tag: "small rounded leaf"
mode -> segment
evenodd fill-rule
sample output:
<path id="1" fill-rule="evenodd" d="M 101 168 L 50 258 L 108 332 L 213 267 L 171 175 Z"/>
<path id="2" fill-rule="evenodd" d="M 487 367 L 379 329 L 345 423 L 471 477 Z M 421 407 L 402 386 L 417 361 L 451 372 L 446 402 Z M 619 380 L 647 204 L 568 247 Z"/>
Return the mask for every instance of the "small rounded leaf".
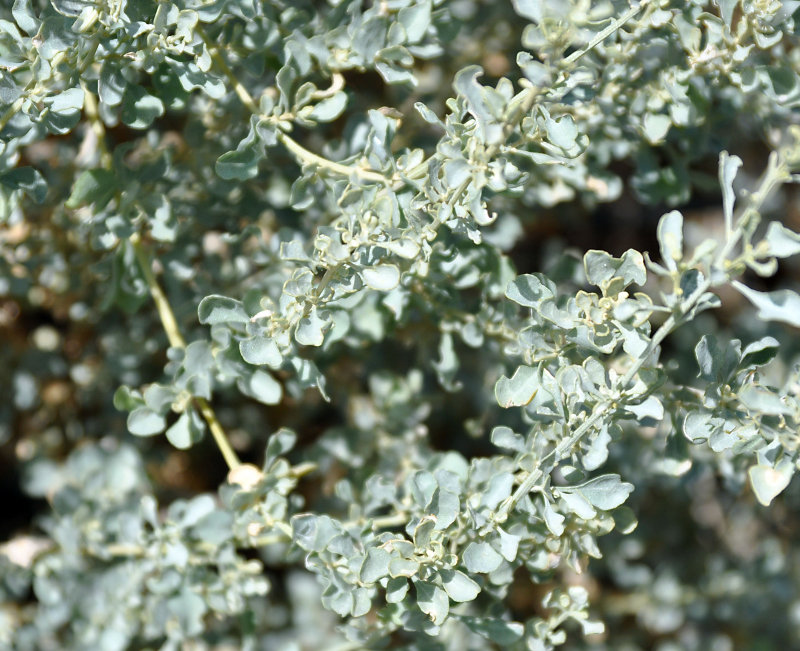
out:
<path id="1" fill-rule="evenodd" d="M 439 573 L 442 579 L 442 584 L 449 597 L 454 601 L 459 602 L 465 602 L 474 600 L 480 592 L 480 585 L 463 573 L 457 570 L 443 570 Z"/>
<path id="2" fill-rule="evenodd" d="M 268 373 L 257 369 L 248 379 L 240 379 L 237 385 L 243 392 L 261 402 L 268 405 L 274 405 L 280 403 L 282 396 L 282 385 Z"/>
<path id="3" fill-rule="evenodd" d="M 446 592 L 437 586 L 423 581 L 416 582 L 417 599 L 417 603 L 421 611 L 429 616 L 434 623 L 438 625 L 443 623 L 449 612 L 449 600 Z"/>
<path id="4" fill-rule="evenodd" d="M 274 340 L 266 337 L 254 337 L 239 342 L 239 349 L 243 359 L 249 364 L 258 365 L 267 365 L 274 369 L 280 368 L 282 361 L 282 357 L 277 345 Z"/>
<path id="5" fill-rule="evenodd" d="M 505 408 L 528 405 L 539 390 L 540 382 L 536 369 L 529 366 L 519 366 L 511 378 L 503 376 L 497 381 L 495 388 L 495 394 L 499 405 Z"/>
<path id="6" fill-rule="evenodd" d="M 132 410 L 128 417 L 127 422 L 128 429 L 131 433 L 138 436 L 151 436 L 162 432 L 166 426 L 166 422 L 164 417 L 145 406 Z"/>
<path id="7" fill-rule="evenodd" d="M 360 578 L 363 583 L 374 583 L 383 577 L 389 574 L 389 565 L 391 557 L 388 551 L 383 548 L 379 547 L 369 549 L 360 570 Z"/>
<path id="8" fill-rule="evenodd" d="M 202 422 L 197 414 L 191 410 L 183 413 L 177 421 L 172 426 L 168 428 L 165 435 L 171 444 L 178 449 L 188 449 L 203 436 L 203 427 Z"/>
<path id="9" fill-rule="evenodd" d="M 766 465 L 755 465 L 750 468 L 748 472 L 750 482 L 757 500 L 764 506 L 769 506 L 773 499 L 787 487 L 791 479 L 791 472 L 784 472 Z"/>
<path id="10" fill-rule="evenodd" d="M 210 295 L 203 298 L 198 307 L 198 316 L 201 324 L 213 325 L 219 323 L 247 323 L 250 319 L 241 302 L 231 298 L 219 295 Z"/>
<path id="11" fill-rule="evenodd" d="M 362 278 L 367 286 L 373 289 L 381 291 L 388 291 L 394 289 L 399 284 L 400 276 L 400 271 L 395 265 L 389 264 L 380 264 L 373 267 L 365 268 L 361 273 Z"/>
<path id="12" fill-rule="evenodd" d="M 483 542 L 478 543 L 472 542 L 466 547 L 463 557 L 464 564 L 470 572 L 477 573 L 489 573 L 494 571 L 501 565 L 503 558 L 489 543 Z"/>

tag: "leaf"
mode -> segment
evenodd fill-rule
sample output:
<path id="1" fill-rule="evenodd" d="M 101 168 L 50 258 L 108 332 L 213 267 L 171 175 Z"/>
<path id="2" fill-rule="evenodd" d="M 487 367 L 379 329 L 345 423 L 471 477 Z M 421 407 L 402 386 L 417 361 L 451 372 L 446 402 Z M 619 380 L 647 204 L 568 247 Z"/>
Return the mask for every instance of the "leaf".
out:
<path id="1" fill-rule="evenodd" d="M 39 55 L 49 62 L 60 53 L 65 52 L 73 45 L 75 37 L 70 28 L 70 22 L 65 20 L 60 16 L 49 15 L 42 22 L 36 35 L 37 40 L 40 44 L 38 48 Z"/>
<path id="2" fill-rule="evenodd" d="M 82 205 L 93 205 L 98 210 L 102 210 L 115 195 L 117 191 L 117 181 L 115 175 L 109 170 L 99 168 L 84 171 L 79 175 L 65 204 L 66 208 L 76 208 Z"/>
<path id="3" fill-rule="evenodd" d="M 657 236 L 659 243 L 662 260 L 666 267 L 671 271 L 677 271 L 677 262 L 681 261 L 683 257 L 683 215 L 679 212 L 674 210 L 661 217 L 657 229 Z"/>
<path id="4" fill-rule="evenodd" d="M 727 381 L 736 369 L 740 358 L 739 352 L 736 346 L 728 345 L 721 347 L 716 337 L 704 335 L 695 348 L 695 354 L 700 370 L 700 377 L 709 382 L 722 383 Z"/>
<path id="5" fill-rule="evenodd" d="M 744 369 L 763 366 L 773 360 L 777 355 L 779 351 L 779 342 L 772 337 L 767 336 L 748 345 L 741 354 L 740 368 Z"/>
<path id="6" fill-rule="evenodd" d="M 565 517 L 561 514 L 555 511 L 549 501 L 545 500 L 543 510 L 543 512 L 545 523 L 549 531 L 555 536 L 560 537 L 564 531 L 564 524 Z"/>
<path id="7" fill-rule="evenodd" d="M 187 636 L 196 636 L 203 632 L 204 629 L 203 618 L 208 609 L 205 600 L 196 594 L 187 587 L 184 587 L 177 595 L 167 600 L 166 605 L 167 610 L 177 624 L 180 631 Z"/>
<path id="8" fill-rule="evenodd" d="M 386 599 L 387 603 L 399 603 L 403 601 L 408 591 L 408 580 L 404 577 L 398 576 L 388 580 L 386 588 Z"/>
<path id="9" fill-rule="evenodd" d="M 613 474 L 608 474 L 597 477 L 577 486 L 569 487 L 569 489 L 578 491 L 594 506 L 602 510 L 610 510 L 619 506 L 625 501 L 634 488 L 632 484 L 621 481 L 619 475 Z M 559 489 L 563 493 L 567 490 L 567 486 Z"/>
<path id="10" fill-rule="evenodd" d="M 280 403 L 282 396 L 282 385 L 268 373 L 257 369 L 249 378 L 240 378 L 237 382 L 237 386 L 246 394 L 267 405 L 274 405 Z"/>
<path id="11" fill-rule="evenodd" d="M 415 547 L 421 550 L 427 548 L 430 544 L 431 538 L 436 525 L 434 518 L 427 516 L 421 520 L 414 529 L 413 536 L 413 542 Z"/>
<path id="12" fill-rule="evenodd" d="M 527 19 L 532 22 L 537 24 L 542 21 L 544 9 L 544 5 L 538 0 L 512 0 L 512 5 L 516 13 L 523 18 Z"/>
<path id="13" fill-rule="evenodd" d="M 483 75 L 483 69 L 476 65 L 471 65 L 457 72 L 454 78 L 453 86 L 456 91 L 466 99 L 469 112 L 475 117 L 478 127 L 480 139 L 490 145 L 501 141 L 503 134 L 502 127 L 493 117 L 485 96 L 486 90 L 477 82 L 477 78 Z"/>
<path id="14" fill-rule="evenodd" d="M 442 580 L 442 584 L 450 599 L 460 603 L 474 600 L 480 592 L 480 585 L 463 573 L 457 570 L 445 569 L 438 572 Z"/>
<path id="15" fill-rule="evenodd" d="M 406 259 L 414 259 L 418 256 L 420 248 L 418 243 L 411 239 L 400 239 L 398 240 L 392 240 L 380 243 L 380 246 L 397 255 Z"/>
<path id="16" fill-rule="evenodd" d="M 645 425 L 651 425 L 659 423 L 664 418 L 664 410 L 662 402 L 655 395 L 650 395 L 639 404 L 631 405 L 626 405 L 625 410 L 633 414 L 639 423 Z"/>
<path id="17" fill-rule="evenodd" d="M 635 359 L 641 357 L 648 347 L 650 340 L 646 335 L 635 328 L 621 322 L 615 321 L 613 322 L 622 336 L 623 348 L 624 352 Z"/>
<path id="18" fill-rule="evenodd" d="M 309 118 L 318 122 L 329 122 L 334 120 L 340 116 L 346 107 L 347 99 L 347 94 L 343 91 L 339 91 L 330 97 L 324 99 L 314 106 L 309 116 Z"/>
<path id="19" fill-rule="evenodd" d="M 416 102 L 414 106 L 424 120 L 429 123 L 440 127 L 444 127 L 443 123 L 433 111 L 427 106 L 421 102 Z"/>
<path id="20" fill-rule="evenodd" d="M 215 171 L 222 179 L 231 180 L 245 181 L 256 177 L 258 173 L 258 166 L 260 161 L 263 157 L 261 152 L 255 146 L 245 146 L 233 151 L 226 152 L 219 157 L 215 164 Z"/>
<path id="21" fill-rule="evenodd" d="M 573 492 L 565 490 L 560 492 L 561 497 L 564 501 L 568 510 L 584 520 L 590 520 L 596 517 L 597 513 L 591 504 L 589 500 L 578 491 Z"/>
<path id="22" fill-rule="evenodd" d="M 773 499 L 784 490 L 789 484 L 794 470 L 791 463 L 784 465 L 781 470 L 760 464 L 751 467 L 748 471 L 748 476 L 755 495 L 758 502 L 764 506 L 769 506 Z"/>
<path id="23" fill-rule="evenodd" d="M 127 419 L 127 427 L 132 434 L 139 436 L 150 436 L 155 435 L 163 431 L 166 426 L 165 418 L 148 407 L 143 406 L 135 409 L 130 413 Z"/>
<path id="24" fill-rule="evenodd" d="M 132 128 L 137 129 L 144 129 L 151 125 L 154 120 L 164 114 L 164 106 L 161 99 L 149 94 L 140 86 L 127 87 L 122 103 L 122 108 L 120 116 L 123 122 Z"/>
<path id="25" fill-rule="evenodd" d="M 279 255 L 282 260 L 306 262 L 310 262 L 311 259 L 305 249 L 302 241 L 292 239 L 294 240 L 284 241 L 280 242 Z"/>
<path id="26" fill-rule="evenodd" d="M 322 319 L 318 314 L 316 306 L 312 306 L 308 316 L 301 319 L 295 331 L 295 339 L 299 344 L 309 346 L 321 346 L 324 341 L 324 336 L 325 330 L 330 326 L 330 318 Z"/>
<path id="27" fill-rule="evenodd" d="M 58 13 L 71 18 L 77 18 L 85 8 L 94 8 L 96 4 L 95 0 L 50 0 L 53 7 Z"/>
<path id="28" fill-rule="evenodd" d="M 793 291 L 787 289 L 768 292 L 761 292 L 751 289 L 738 281 L 732 281 L 732 285 L 758 308 L 758 317 L 768 321 L 778 321 L 800 328 L 800 295 Z"/>
<path id="29" fill-rule="evenodd" d="M 397 17 L 399 21 L 405 29 L 408 43 L 417 43 L 423 38 L 431 23 L 431 13 L 432 5 L 431 0 L 418 0 L 405 7 L 398 12 Z"/>
<path id="30" fill-rule="evenodd" d="M 186 410 L 173 425 L 168 428 L 165 434 L 169 442 L 178 449 L 188 449 L 202 438 L 203 430 L 202 422 L 197 414 L 192 410 Z"/>
<path id="31" fill-rule="evenodd" d="M 733 16 L 736 9 L 740 2 L 740 0 L 715 0 L 715 2 L 719 8 L 721 19 L 729 31 L 731 28 Z"/>
<path id="32" fill-rule="evenodd" d="M 473 573 L 489 573 L 494 571 L 500 566 L 503 561 L 503 557 L 487 542 L 471 542 L 466 548 L 463 555 L 463 561 L 467 569 Z"/>
<path id="33" fill-rule="evenodd" d="M 753 384 L 748 384 L 738 391 L 738 397 L 742 404 L 750 410 L 769 415 L 787 415 L 791 414 L 793 410 L 783 402 L 778 394 Z"/>
<path id="34" fill-rule="evenodd" d="M 722 189 L 723 211 L 726 227 L 730 232 L 733 224 L 733 212 L 735 200 L 735 194 L 732 185 L 738 170 L 742 165 L 742 160 L 737 156 L 730 156 L 726 150 L 720 153 L 719 162 L 719 182 Z"/>
<path id="35" fill-rule="evenodd" d="M 583 455 L 581 459 L 582 464 L 585 470 L 590 471 L 595 470 L 605 463 L 608 457 L 608 446 L 611 441 L 611 436 L 607 428 L 603 427 L 599 433 L 592 439 L 588 449 Z"/>
<path id="36" fill-rule="evenodd" d="M 98 82 L 98 96 L 103 104 L 110 106 L 117 106 L 122 102 L 127 85 L 127 81 L 122 72 L 112 61 L 107 59 L 103 64 Z"/>
<path id="37" fill-rule="evenodd" d="M 162 242 L 174 242 L 178 231 L 178 222 L 172 211 L 171 204 L 165 195 L 159 197 L 157 206 L 153 212 L 150 222 L 152 238 Z"/>
<path id="38" fill-rule="evenodd" d="M 145 405 L 152 410 L 158 413 L 167 413 L 175 399 L 178 392 L 173 386 L 169 386 L 155 383 L 147 387 L 143 395 Z"/>
<path id="39" fill-rule="evenodd" d="M 672 121 L 669 115 L 661 114 L 653 114 L 647 113 L 644 118 L 642 127 L 643 126 L 644 135 L 650 144 L 656 144 L 664 140 L 672 124 Z"/>
<path id="40" fill-rule="evenodd" d="M 137 391 L 131 390 L 129 386 L 121 385 L 115 392 L 113 398 L 113 404 L 116 409 L 122 411 L 130 411 L 144 404 L 141 394 Z"/>
<path id="41" fill-rule="evenodd" d="M 244 339 L 239 342 L 239 349 L 243 359 L 249 364 L 258 365 L 267 365 L 273 369 L 277 369 L 281 367 L 283 360 L 282 356 L 277 345 L 273 339 L 268 337 L 257 336 L 249 339 Z"/>
<path id="42" fill-rule="evenodd" d="M 540 386 L 540 382 L 537 370 L 529 366 L 519 366 L 511 378 L 503 376 L 498 380 L 495 386 L 495 395 L 498 403 L 501 407 L 508 408 L 514 406 L 523 406 L 528 404 L 535 396 Z"/>
<path id="43" fill-rule="evenodd" d="M 683 431 L 686 438 L 690 441 L 695 444 L 703 443 L 711 439 L 711 437 L 723 427 L 724 421 L 706 412 L 697 410 L 689 411 L 684 420 Z"/>
<path id="44" fill-rule="evenodd" d="M 369 549 L 360 570 L 359 576 L 362 582 L 367 583 L 374 583 L 385 576 L 389 575 L 389 564 L 392 557 L 387 550 L 380 547 Z"/>
<path id="45" fill-rule="evenodd" d="M 202 299 L 198 307 L 198 317 L 201 324 L 213 325 L 221 323 L 248 323 L 250 318 L 240 301 L 227 297 L 219 295 L 209 295 Z"/>
<path id="46" fill-rule="evenodd" d="M 76 114 L 83 108 L 84 102 L 84 91 L 80 88 L 71 88 L 59 93 L 45 98 L 44 102 L 50 109 L 54 113 L 64 116 L 71 116 Z"/>
<path id="47" fill-rule="evenodd" d="M 530 53 L 521 50 L 517 55 L 516 61 L 526 78 L 536 86 L 541 88 L 552 85 L 553 79 L 553 74 L 552 69 L 545 64 L 533 58 Z"/>
<path id="48" fill-rule="evenodd" d="M 324 400 L 330 401 L 325 389 L 326 385 L 326 380 L 312 360 L 295 356 L 288 358 L 289 363 L 294 369 L 300 387 L 304 389 L 309 388 L 316 388 L 320 393 Z"/>
<path id="49" fill-rule="evenodd" d="M 519 543 L 522 537 L 505 532 L 502 528 L 497 527 L 498 539 L 495 540 L 495 547 L 506 560 L 512 562 L 517 558 Z"/>
<path id="50" fill-rule="evenodd" d="M 46 197 L 48 189 L 47 183 L 41 173 L 37 170 L 31 167 L 25 166 L 12 169 L 0 175 L 0 183 L 12 190 L 22 190 L 37 203 L 42 203 Z"/>
<path id="51" fill-rule="evenodd" d="M 614 510 L 613 515 L 615 525 L 615 529 L 624 535 L 631 533 L 637 528 L 638 524 L 635 514 L 632 509 L 626 506 L 622 506 Z"/>
<path id="52" fill-rule="evenodd" d="M 524 437 L 516 433 L 510 428 L 506 426 L 497 426 L 492 430 L 491 437 L 492 444 L 500 448 L 522 453 L 526 449 Z"/>
<path id="53" fill-rule="evenodd" d="M 291 450 L 295 445 L 297 440 L 297 435 L 292 430 L 285 428 L 281 428 L 269 437 L 265 455 L 265 467 L 267 467 L 272 463 L 280 456 L 285 454 Z"/>
<path id="54" fill-rule="evenodd" d="M 545 127 L 548 139 L 551 143 L 563 151 L 569 156 L 573 156 L 577 154 L 579 149 L 576 140 L 578 136 L 578 130 L 574 120 L 571 115 L 565 115 L 555 119 L 548 117 L 545 121 Z"/>
<path id="55" fill-rule="evenodd" d="M 353 589 L 347 589 L 351 586 L 345 586 L 332 582 L 326 587 L 321 596 L 321 601 L 324 607 L 334 612 L 343 617 L 352 615 L 355 608 L 355 595 L 359 592 L 359 588 Z"/>
<path id="56" fill-rule="evenodd" d="M 172 71 L 176 75 L 181 86 L 187 93 L 197 88 L 201 89 L 210 97 L 214 99 L 219 99 L 226 93 L 226 84 L 219 78 L 207 71 L 200 70 L 197 64 L 193 62 L 186 62 L 173 59 L 168 62 Z"/>
<path id="57" fill-rule="evenodd" d="M 305 551 L 312 552 L 320 552 L 326 549 L 331 540 L 339 533 L 339 529 L 333 520 L 327 515 L 301 514 L 293 517 L 291 522 L 292 526 L 292 540 Z"/>
<path id="58" fill-rule="evenodd" d="M 400 558 L 392 558 L 389 565 L 389 570 L 390 576 L 397 578 L 400 577 L 412 577 L 416 575 L 419 570 L 419 562 L 410 559 Z"/>
<path id="59" fill-rule="evenodd" d="M 450 526 L 455 520 L 460 510 L 460 501 L 458 495 L 450 491 L 444 490 L 440 486 L 434 493 L 429 506 L 430 513 L 435 516 L 436 520 L 435 530 L 443 530 Z"/>
<path id="60" fill-rule="evenodd" d="M 491 510 L 495 510 L 501 502 L 510 496 L 513 487 L 514 481 L 513 475 L 509 472 L 501 472 L 493 476 L 486 490 L 481 497 L 481 504 Z"/>
<path id="61" fill-rule="evenodd" d="M 12 13 L 14 20 L 18 26 L 30 36 L 35 35 L 38 30 L 39 23 L 32 5 L 32 0 L 15 0 L 12 9 Z"/>
<path id="62" fill-rule="evenodd" d="M 624 286 L 634 283 L 642 286 L 646 280 L 646 270 L 642 254 L 630 248 L 619 258 L 615 258 L 605 251 L 597 250 L 590 250 L 584 256 L 584 266 L 588 282 L 601 288 L 605 283 L 615 277 L 623 278 Z"/>
<path id="63" fill-rule="evenodd" d="M 433 584 L 423 581 L 418 581 L 416 585 L 417 603 L 421 611 L 430 617 L 434 624 L 441 625 L 445 620 L 449 612 L 449 600 L 446 592 L 441 588 Z"/>
<path id="64" fill-rule="evenodd" d="M 398 286 L 400 278 L 400 272 L 397 266 L 390 264 L 380 264 L 375 266 L 363 269 L 361 272 L 361 276 L 365 284 L 372 289 L 382 291 L 389 291 Z"/>
<path id="65" fill-rule="evenodd" d="M 550 299 L 554 298 L 554 293 L 545 277 L 539 274 L 526 274 L 518 277 L 508 284 L 505 294 L 506 297 L 522 306 L 535 308 L 544 300 Z"/>
<path id="66" fill-rule="evenodd" d="M 493 618 L 486 618 L 462 616 L 459 619 L 472 631 L 482 636 L 495 645 L 499 645 L 502 647 L 509 647 L 517 642 L 522 638 L 524 631 L 524 626 L 518 622 L 511 622 Z M 515 4 L 519 4 L 523 0 L 516 0 Z"/>
<path id="67" fill-rule="evenodd" d="M 764 240 L 767 243 L 769 255 L 781 258 L 786 258 L 800 253 L 800 234 L 796 233 L 785 227 L 779 222 L 773 221 L 769 223 Z"/>

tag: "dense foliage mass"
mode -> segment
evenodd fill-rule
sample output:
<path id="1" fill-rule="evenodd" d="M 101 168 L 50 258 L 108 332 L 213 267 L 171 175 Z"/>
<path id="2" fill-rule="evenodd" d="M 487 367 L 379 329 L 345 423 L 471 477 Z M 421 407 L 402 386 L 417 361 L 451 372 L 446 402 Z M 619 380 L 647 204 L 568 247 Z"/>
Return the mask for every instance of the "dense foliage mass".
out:
<path id="1" fill-rule="evenodd" d="M 800 464 L 800 296 L 797 292 L 800 214 L 791 184 L 800 178 L 800 33 L 795 0 L 513 0 L 510 4 L 465 0 L 9 0 L 0 7 L 0 364 L 0 439 L 7 505 L 0 559 L 0 647 L 20 649 L 529 649 L 787 649 L 800 638 L 800 490 L 790 480 Z"/>

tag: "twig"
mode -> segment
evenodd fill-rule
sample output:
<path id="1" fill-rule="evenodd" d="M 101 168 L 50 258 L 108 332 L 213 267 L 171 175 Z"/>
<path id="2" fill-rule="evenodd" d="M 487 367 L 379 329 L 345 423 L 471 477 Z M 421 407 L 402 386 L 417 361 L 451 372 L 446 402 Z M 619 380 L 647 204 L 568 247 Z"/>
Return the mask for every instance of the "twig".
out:
<path id="1" fill-rule="evenodd" d="M 137 260 L 157 309 L 161 322 L 171 346 L 176 348 L 185 349 L 186 345 L 169 302 L 153 273 L 150 261 L 146 253 L 143 249 L 138 235 L 133 235 L 130 240 Z M 231 446 L 224 431 L 213 409 L 207 400 L 201 397 L 194 398 L 200 412 L 209 426 L 210 431 L 228 466 L 232 470 L 240 466 L 240 460 Z"/>

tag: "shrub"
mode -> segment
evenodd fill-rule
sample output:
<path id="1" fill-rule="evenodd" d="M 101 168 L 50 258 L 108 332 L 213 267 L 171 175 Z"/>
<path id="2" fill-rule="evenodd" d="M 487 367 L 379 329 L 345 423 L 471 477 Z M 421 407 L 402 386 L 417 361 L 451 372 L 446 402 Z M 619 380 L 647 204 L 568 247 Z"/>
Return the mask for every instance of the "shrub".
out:
<path id="1" fill-rule="evenodd" d="M 0 643 L 19 649 L 237 648 L 574 649 L 785 649 L 800 635 L 797 487 L 787 489 L 798 462 L 800 375 L 796 329 L 800 324 L 795 255 L 800 252 L 795 195 L 787 188 L 800 168 L 798 1 L 512 1 L 511 5 L 433 0 L 263 0 L 16 0 L 0 10 L 0 273 L 4 387 L 0 438 L 19 508 L 7 525 L 0 579 Z M 721 206 L 709 220 L 698 218 L 698 206 Z"/>

